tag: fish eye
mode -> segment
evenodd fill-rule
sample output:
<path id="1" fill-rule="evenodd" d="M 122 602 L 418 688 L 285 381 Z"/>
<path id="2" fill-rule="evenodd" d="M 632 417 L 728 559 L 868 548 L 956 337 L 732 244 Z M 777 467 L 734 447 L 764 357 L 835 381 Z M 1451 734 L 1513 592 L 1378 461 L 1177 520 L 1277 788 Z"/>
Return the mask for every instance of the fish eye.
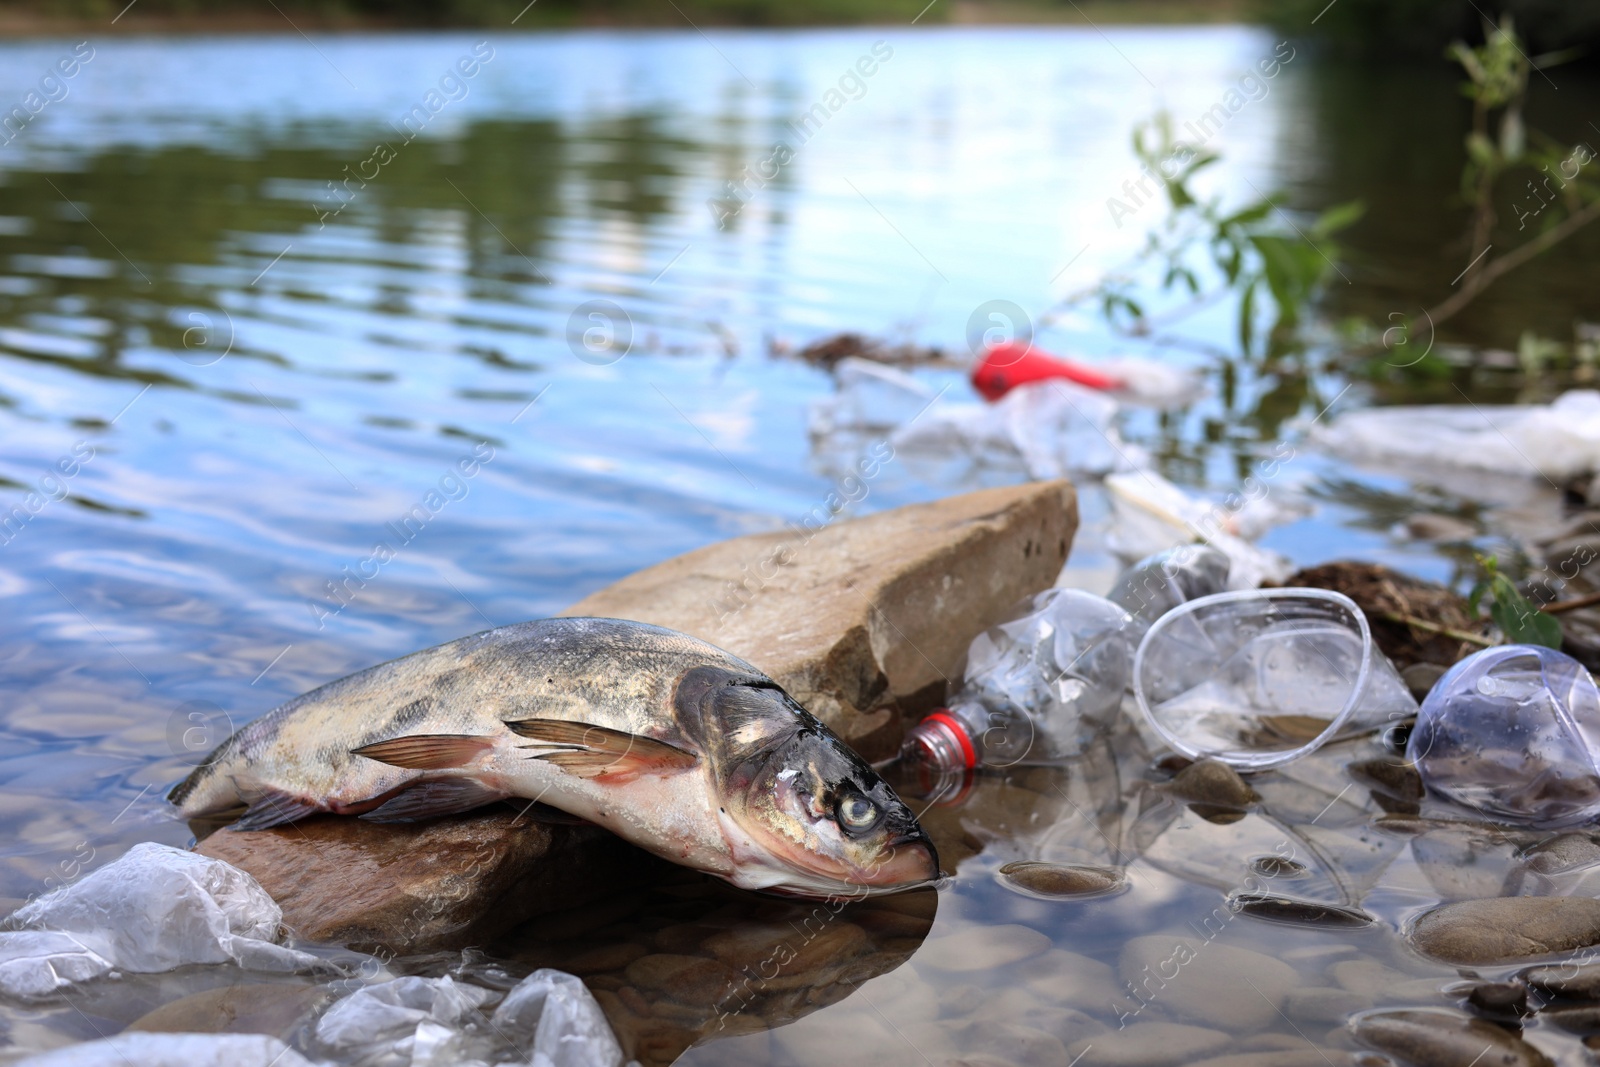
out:
<path id="1" fill-rule="evenodd" d="M 884 812 L 879 806 L 858 793 L 849 793 L 841 796 L 836 805 L 836 815 L 839 822 L 851 834 L 863 834 L 877 827 L 884 817 Z"/>

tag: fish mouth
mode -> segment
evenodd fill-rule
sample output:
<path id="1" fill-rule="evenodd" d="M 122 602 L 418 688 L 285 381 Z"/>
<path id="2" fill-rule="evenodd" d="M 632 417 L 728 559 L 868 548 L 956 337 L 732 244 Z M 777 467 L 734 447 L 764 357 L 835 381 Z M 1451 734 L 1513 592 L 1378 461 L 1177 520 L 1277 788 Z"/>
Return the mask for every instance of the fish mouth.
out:
<path id="1" fill-rule="evenodd" d="M 859 883 L 884 891 L 896 891 L 927 884 L 940 878 L 939 862 L 936 850 L 927 835 L 919 830 L 896 838 L 887 845 L 881 862 L 874 863 Z"/>

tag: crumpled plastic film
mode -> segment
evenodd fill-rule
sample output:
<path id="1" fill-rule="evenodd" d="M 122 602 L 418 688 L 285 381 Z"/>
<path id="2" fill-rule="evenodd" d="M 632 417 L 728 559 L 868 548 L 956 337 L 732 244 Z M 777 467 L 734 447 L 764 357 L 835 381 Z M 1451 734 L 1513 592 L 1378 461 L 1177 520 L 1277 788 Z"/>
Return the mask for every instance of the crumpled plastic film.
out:
<path id="1" fill-rule="evenodd" d="M 21 908 L 7 920 L 8 931 L 0 933 L 0 992 L 34 999 L 116 969 L 153 974 L 192 964 L 231 963 L 250 969 L 283 972 L 318 966 L 317 957 L 274 944 L 282 918 L 281 909 L 248 874 L 220 860 L 148 841 L 135 846 L 122 857 Z"/>
<path id="2" fill-rule="evenodd" d="M 547 1056 L 553 1067 L 615 1067 L 623 1061 L 623 1053 L 599 1005 L 579 978 L 556 970 L 540 968 L 510 991 L 494 1013 L 493 1024 L 520 1033 L 535 1031 L 533 1046 L 535 1056 Z"/>
<path id="3" fill-rule="evenodd" d="M 24 1059 L 16 1067 L 210 1067 L 313 1067 L 312 1063 L 275 1037 L 255 1034 L 191 1034 L 128 1032 L 110 1038 L 73 1045 Z"/>
<path id="4" fill-rule="evenodd" d="M 542 968 L 512 987 L 490 1017 L 479 1009 L 493 997 L 493 992 L 449 978 L 403 977 L 360 989 L 331 1007 L 316 1024 L 316 1042 L 337 1059 L 402 1067 L 437 1067 L 494 1063 L 502 1067 L 618 1067 L 623 1061 L 623 1053 L 600 1007 L 580 979 L 560 971 Z"/>

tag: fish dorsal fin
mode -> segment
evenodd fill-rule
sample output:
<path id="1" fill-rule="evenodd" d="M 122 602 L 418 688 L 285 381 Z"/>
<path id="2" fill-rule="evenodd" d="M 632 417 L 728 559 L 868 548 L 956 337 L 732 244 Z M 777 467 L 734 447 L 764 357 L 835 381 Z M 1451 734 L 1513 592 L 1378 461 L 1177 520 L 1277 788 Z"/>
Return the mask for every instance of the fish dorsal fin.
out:
<path id="1" fill-rule="evenodd" d="M 560 720 L 532 718 L 505 722 L 506 726 L 520 736 L 539 743 L 524 748 L 554 747 L 554 751 L 536 753 L 528 757 L 549 762 L 578 777 L 585 778 L 623 780 L 646 774 L 673 774 L 693 767 L 699 762 L 696 755 L 661 741 L 596 725 Z"/>
<path id="2" fill-rule="evenodd" d="M 351 750 L 353 754 L 394 766 L 410 769 L 435 770 L 465 766 L 493 747 L 492 739 L 483 736 L 454 734 L 417 734 L 408 735 L 370 744 Z"/>

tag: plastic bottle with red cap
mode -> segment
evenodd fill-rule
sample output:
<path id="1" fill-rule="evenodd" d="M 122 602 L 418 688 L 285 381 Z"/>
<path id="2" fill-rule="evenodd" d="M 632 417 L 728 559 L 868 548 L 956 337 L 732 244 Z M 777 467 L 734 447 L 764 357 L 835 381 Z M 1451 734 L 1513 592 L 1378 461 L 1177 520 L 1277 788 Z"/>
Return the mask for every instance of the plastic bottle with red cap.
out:
<path id="1" fill-rule="evenodd" d="M 1106 599 L 1076 590 L 1050 589 L 1024 602 L 1013 618 L 979 635 L 971 644 L 962 686 L 946 708 L 937 709 L 909 732 L 903 755 L 943 771 L 1055 762 L 1075 754 L 1118 713 L 1130 675 L 1133 651 L 1144 628 L 1126 610 Z"/>
<path id="2" fill-rule="evenodd" d="M 987 349 L 971 370 L 971 379 L 976 390 L 988 401 L 997 401 L 1012 389 L 1027 383 L 1052 379 L 1063 379 L 1095 390 L 1114 391 L 1124 387 L 1122 380 L 1093 367 L 1052 356 L 1026 342 L 1008 342 L 994 345 Z"/>

